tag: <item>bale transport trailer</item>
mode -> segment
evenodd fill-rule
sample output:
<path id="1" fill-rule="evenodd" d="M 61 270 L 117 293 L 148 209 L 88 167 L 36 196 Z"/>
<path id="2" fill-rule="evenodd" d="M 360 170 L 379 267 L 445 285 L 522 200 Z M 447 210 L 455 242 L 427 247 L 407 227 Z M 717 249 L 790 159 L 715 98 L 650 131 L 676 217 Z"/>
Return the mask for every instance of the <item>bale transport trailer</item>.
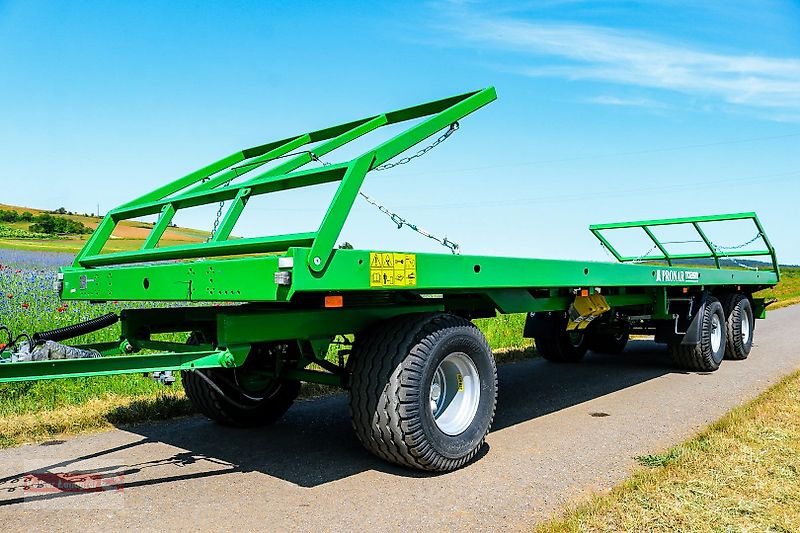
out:
<path id="1" fill-rule="evenodd" d="M 587 351 L 622 352 L 631 334 L 647 334 L 668 345 L 677 366 L 693 371 L 716 371 L 723 359 L 746 359 L 753 343 L 754 319 L 765 317 L 766 302 L 752 294 L 777 283 L 780 275 L 774 250 L 754 213 L 598 225 L 589 228 L 619 262 L 532 259 L 336 248 L 337 240 L 368 172 L 393 166 L 393 160 L 426 139 L 444 131 L 435 144 L 447 137 L 464 117 L 496 99 L 495 88 L 488 88 L 295 136 L 237 152 L 108 212 L 71 265 L 60 270 L 57 287 L 63 300 L 186 302 L 166 308 L 130 309 L 73 326 L 15 338 L 1 353 L 0 382 L 130 373 L 180 372 L 184 389 L 197 410 L 220 423 L 236 427 L 273 423 L 292 405 L 303 381 L 335 385 L 349 390 L 353 427 L 364 447 L 384 460 L 423 470 L 446 471 L 459 468 L 477 454 L 494 418 L 498 386 L 495 362 L 487 341 L 470 320 L 505 313 L 527 313 L 524 335 L 533 338 L 540 356 L 555 363 L 578 362 Z M 339 183 L 317 231 L 238 239 L 230 235 L 251 197 L 326 183 Z M 220 212 L 208 242 L 159 246 L 159 241 L 179 210 L 219 203 Z M 757 249 L 724 250 L 708 237 L 705 224 L 750 219 L 757 230 Z M 105 253 L 104 247 L 119 222 L 149 215 L 158 217 L 140 250 Z M 322 164 L 322 157 L 380 127 L 413 121 L 403 132 L 348 161 Z M 107 326 L 121 320 L 119 341 L 76 346 L 65 355 L 57 350 L 35 361 L 18 355 Z M 639 228 L 659 251 L 645 261 L 620 254 L 608 238 L 614 229 Z M 653 228 L 677 224 L 692 227 L 708 250 L 701 253 L 672 253 Z M 771 259 L 772 269 L 724 268 L 722 262 L 732 257 L 765 256 Z M 168 342 L 159 334 L 187 332 L 188 342 Z"/>

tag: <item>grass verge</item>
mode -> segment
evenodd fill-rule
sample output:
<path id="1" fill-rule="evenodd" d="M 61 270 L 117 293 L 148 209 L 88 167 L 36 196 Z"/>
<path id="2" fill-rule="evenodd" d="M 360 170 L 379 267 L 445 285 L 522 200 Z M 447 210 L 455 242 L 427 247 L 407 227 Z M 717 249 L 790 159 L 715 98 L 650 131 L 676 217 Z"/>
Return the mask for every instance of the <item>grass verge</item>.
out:
<path id="1" fill-rule="evenodd" d="M 538 532 L 638 531 L 800 531 L 800 371 L 786 378 L 754 400 L 733 410 L 692 439 L 663 453 L 637 458 L 644 467 L 635 472 L 631 478 L 605 495 L 595 497 L 570 509 L 562 517 L 537 527 Z"/>
<path id="2" fill-rule="evenodd" d="M 84 378 L 44 382 L 30 382 L 27 390 L 8 389 L 18 396 L 0 404 L 0 448 L 17 446 L 21 444 L 41 442 L 55 438 L 108 429 L 121 425 L 129 425 L 148 421 L 168 419 L 193 414 L 194 409 L 184 393 L 179 381 L 168 388 L 137 375 L 123 375 L 98 378 Z M 495 350 L 495 356 L 499 364 L 535 357 L 535 350 L 530 346 L 520 348 L 506 348 Z M 340 392 L 338 387 L 308 383 L 304 383 L 299 398 L 310 398 Z M 54 384 L 61 384 L 69 390 L 54 388 Z"/>

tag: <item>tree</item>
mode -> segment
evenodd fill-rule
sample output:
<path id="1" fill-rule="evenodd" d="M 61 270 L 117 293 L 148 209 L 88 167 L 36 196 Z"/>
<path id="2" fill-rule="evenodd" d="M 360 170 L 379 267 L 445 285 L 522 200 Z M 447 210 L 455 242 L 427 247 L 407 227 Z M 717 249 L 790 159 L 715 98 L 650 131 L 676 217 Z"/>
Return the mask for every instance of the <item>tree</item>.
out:
<path id="1" fill-rule="evenodd" d="M 350 243 L 347 241 L 345 241 L 339 245 L 338 248 L 341 249 L 354 249 L 354 246 Z"/>

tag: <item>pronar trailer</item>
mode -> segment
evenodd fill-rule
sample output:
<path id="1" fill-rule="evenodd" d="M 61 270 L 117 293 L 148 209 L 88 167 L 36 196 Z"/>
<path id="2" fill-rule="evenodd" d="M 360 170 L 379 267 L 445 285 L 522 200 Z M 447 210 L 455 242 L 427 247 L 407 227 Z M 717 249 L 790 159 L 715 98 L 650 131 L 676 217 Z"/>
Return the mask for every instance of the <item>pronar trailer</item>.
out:
<path id="1" fill-rule="evenodd" d="M 631 334 L 647 334 L 668 345 L 678 367 L 700 371 L 715 371 L 724 359 L 746 359 L 752 346 L 755 318 L 765 318 L 765 300 L 753 296 L 756 291 L 776 285 L 780 276 L 774 250 L 754 213 L 597 225 L 590 228 L 617 262 L 529 259 L 381 250 L 336 249 L 337 240 L 368 173 L 412 160 L 451 135 L 462 118 L 496 99 L 494 88 L 489 88 L 294 136 L 235 153 L 109 212 L 70 266 L 61 269 L 57 287 L 63 300 L 184 302 L 166 308 L 131 309 L 58 330 L 31 335 L 24 349 L 12 342 L 0 355 L 10 362 L 0 365 L 0 382 L 144 372 L 180 371 L 185 392 L 200 412 L 227 426 L 273 423 L 290 407 L 303 381 L 337 385 L 349 390 L 354 429 L 366 449 L 389 461 L 414 468 L 443 471 L 458 468 L 474 457 L 485 439 L 494 416 L 498 387 L 495 363 L 487 341 L 470 320 L 505 313 L 527 313 L 525 332 L 543 358 L 558 363 L 579 361 L 587 351 L 622 352 Z M 339 184 L 316 232 L 234 238 L 233 229 L 252 197 L 326 183 Z M 172 245 L 159 242 L 178 211 L 204 205 L 221 205 L 208 242 Z M 108 253 L 103 249 L 120 221 L 149 215 L 158 217 L 140 250 Z M 379 128 L 414 121 L 405 131 L 346 162 L 328 162 L 335 150 Z M 708 237 L 707 224 L 750 221 L 757 235 L 744 247 L 725 249 Z M 705 248 L 703 252 L 676 253 L 657 235 L 660 227 L 678 225 L 691 228 Z M 612 242 L 614 230 L 638 230 L 651 240 L 655 253 L 639 257 L 622 255 Z M 58 342 L 108 325 L 121 320 L 121 337 L 113 342 L 67 347 Z M 768 257 L 772 268 L 757 270 L 743 261 L 752 256 Z M 437 133 L 436 142 L 410 156 L 395 159 Z M 186 342 L 166 342 L 161 333 L 191 332 Z M 414 225 L 383 208 L 399 226 Z M 456 245 L 446 239 L 437 239 L 455 252 Z"/>

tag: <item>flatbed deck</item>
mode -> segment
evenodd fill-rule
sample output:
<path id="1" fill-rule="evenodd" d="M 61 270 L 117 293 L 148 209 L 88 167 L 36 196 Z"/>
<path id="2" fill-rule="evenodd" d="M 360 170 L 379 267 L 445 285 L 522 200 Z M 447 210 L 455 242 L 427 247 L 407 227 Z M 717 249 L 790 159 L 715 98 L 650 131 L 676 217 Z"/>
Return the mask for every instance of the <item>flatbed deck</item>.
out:
<path id="1" fill-rule="evenodd" d="M 775 252 L 755 212 L 596 225 L 589 228 L 617 262 L 605 262 L 420 253 L 405 251 L 339 249 L 335 246 L 367 174 L 395 166 L 386 164 L 429 137 L 446 130 L 433 145 L 400 160 L 408 162 L 439 144 L 457 129 L 458 121 L 497 98 L 493 87 L 298 135 L 237 152 L 108 212 L 71 266 L 61 268 L 57 288 L 63 300 L 183 302 L 182 307 L 125 310 L 121 314 L 121 337 L 115 341 L 74 347 L 77 358 L 30 360 L 37 346 L 74 337 L 116 321 L 111 317 L 31 336 L 24 349 L 12 341 L 0 353 L 8 362 L 0 365 L 0 382 L 144 372 L 163 377 L 181 370 L 184 388 L 199 411 L 224 424 L 241 425 L 272 422 L 290 406 L 303 380 L 350 388 L 355 430 L 369 451 L 396 463 L 431 470 L 456 469 L 474 456 L 491 424 L 497 393 L 496 371 L 488 343 L 469 320 L 505 313 L 528 313 L 524 335 L 534 338 L 538 353 L 552 362 L 577 362 L 587 350 L 611 352 L 623 350 L 631 333 L 648 334 L 669 345 L 677 365 L 690 370 L 714 371 L 724 358 L 744 359 L 751 349 L 755 318 L 765 318 L 767 302 L 753 293 L 776 284 L 781 277 Z M 243 238 L 231 236 L 251 197 L 326 183 L 339 185 L 317 231 Z M 209 242 L 159 247 L 161 237 L 180 209 L 220 204 Z M 407 130 L 346 162 L 328 163 L 320 158 L 380 127 L 420 119 Z M 119 221 L 157 214 L 158 218 L 140 250 L 108 253 L 103 251 Z M 706 224 L 751 221 L 757 235 L 744 246 L 723 248 L 709 239 Z M 616 250 L 610 233 L 641 229 L 658 253 L 627 257 Z M 678 254 L 656 235 L 661 226 L 691 227 L 703 250 Z M 192 332 L 186 344 L 161 340 L 160 333 Z M 767 257 L 772 265 L 762 270 L 739 261 L 754 257 Z M 392 214 L 394 223 L 417 228 Z"/>

